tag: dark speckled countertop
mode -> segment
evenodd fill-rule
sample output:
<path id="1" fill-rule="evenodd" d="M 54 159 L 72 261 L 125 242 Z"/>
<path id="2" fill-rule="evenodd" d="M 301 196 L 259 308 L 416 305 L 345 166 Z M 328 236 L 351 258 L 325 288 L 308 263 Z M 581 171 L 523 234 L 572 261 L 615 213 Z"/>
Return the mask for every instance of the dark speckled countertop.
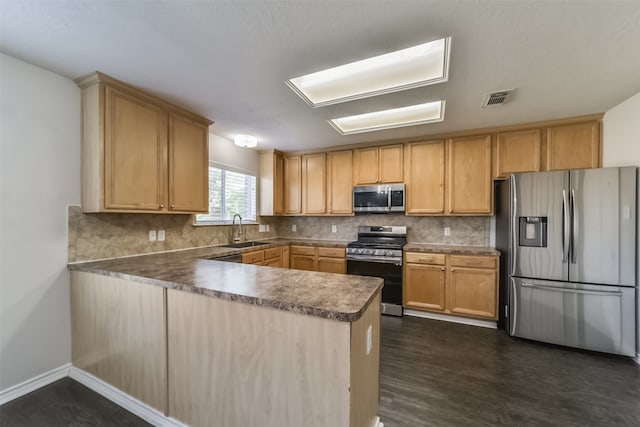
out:
<path id="1" fill-rule="evenodd" d="M 233 249 L 216 246 L 114 259 L 70 264 L 69 270 L 99 274 L 240 302 L 336 320 L 351 322 L 358 319 L 381 289 L 384 282 L 380 278 L 353 276 L 249 265 L 211 260 L 211 258 L 290 244 L 346 247 L 348 242 L 339 241 L 280 239 L 265 240 L 270 244 L 240 249 Z"/>
<path id="2" fill-rule="evenodd" d="M 442 254 L 461 255 L 497 256 L 500 256 L 500 252 L 494 248 L 486 246 L 475 246 L 453 245 L 424 244 L 418 243 L 411 243 L 404 246 L 404 251 L 407 252 L 434 253 Z"/>

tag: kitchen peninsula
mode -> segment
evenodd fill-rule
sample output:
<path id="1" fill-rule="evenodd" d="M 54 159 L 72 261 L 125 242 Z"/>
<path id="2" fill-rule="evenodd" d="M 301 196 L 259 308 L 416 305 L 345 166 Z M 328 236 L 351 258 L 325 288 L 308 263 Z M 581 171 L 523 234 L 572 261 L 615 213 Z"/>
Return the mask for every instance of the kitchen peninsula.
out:
<path id="1" fill-rule="evenodd" d="M 189 250 L 75 264 L 71 264 L 72 352 L 73 365 L 141 401 L 167 416 L 193 426 L 219 425 L 224 426 L 336 426 L 371 427 L 376 425 L 379 395 L 379 314 L 382 279 L 257 266 L 216 261 L 212 258 L 248 251 L 218 247 L 208 247 Z M 285 243 L 275 242 L 261 247 L 274 247 Z"/>

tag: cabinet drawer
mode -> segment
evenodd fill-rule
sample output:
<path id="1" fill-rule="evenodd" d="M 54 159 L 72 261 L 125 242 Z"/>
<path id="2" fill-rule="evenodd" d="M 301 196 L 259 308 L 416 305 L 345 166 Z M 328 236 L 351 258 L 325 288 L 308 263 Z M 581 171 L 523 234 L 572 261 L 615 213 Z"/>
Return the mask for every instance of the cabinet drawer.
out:
<path id="1" fill-rule="evenodd" d="M 281 246 L 276 248 L 264 249 L 264 259 L 270 259 L 275 258 L 281 256 L 282 250 Z"/>
<path id="2" fill-rule="evenodd" d="M 428 264 L 437 265 L 445 265 L 445 254 L 418 253 L 412 252 L 406 252 L 405 255 L 405 262 L 410 263 Z"/>
<path id="3" fill-rule="evenodd" d="M 496 257 L 488 256 L 454 256 L 452 255 L 450 259 L 451 263 L 451 266 L 456 267 L 488 268 L 497 268 L 497 261 Z"/>
<path id="4" fill-rule="evenodd" d="M 260 250 L 261 251 L 255 251 L 242 254 L 242 263 L 248 264 L 252 264 L 257 263 L 264 261 L 264 251 Z"/>
<path id="5" fill-rule="evenodd" d="M 290 247 L 290 251 L 291 255 L 310 255 L 314 256 L 316 253 L 316 248 L 312 246 L 303 246 L 291 245 Z"/>
<path id="6" fill-rule="evenodd" d="M 322 257 L 337 258 L 344 258 L 346 252 L 345 248 L 325 247 L 318 247 L 318 256 Z"/>

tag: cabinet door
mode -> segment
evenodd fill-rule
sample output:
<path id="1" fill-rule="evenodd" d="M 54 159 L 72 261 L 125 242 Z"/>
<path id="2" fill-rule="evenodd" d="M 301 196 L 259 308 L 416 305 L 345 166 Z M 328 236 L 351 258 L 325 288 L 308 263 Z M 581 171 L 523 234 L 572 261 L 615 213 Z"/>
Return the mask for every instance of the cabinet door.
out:
<path id="1" fill-rule="evenodd" d="M 323 272 L 332 273 L 346 274 L 346 259 L 333 258 L 319 257 L 318 260 L 317 271 Z"/>
<path id="2" fill-rule="evenodd" d="M 471 268 L 451 267 L 449 280 L 448 291 L 449 297 L 448 306 L 451 313 L 481 317 L 493 319 L 497 319 L 497 275 L 495 269 L 477 269 Z"/>
<path id="3" fill-rule="evenodd" d="M 284 170 L 284 214 L 298 214 L 302 212 L 301 197 L 301 156 L 287 156 L 283 158 Z"/>
<path id="4" fill-rule="evenodd" d="M 290 268 L 293 269 L 313 271 L 317 271 L 316 264 L 316 257 L 308 255 L 296 255 L 292 254 L 290 257 Z"/>
<path id="5" fill-rule="evenodd" d="M 328 184 L 327 182 L 328 190 L 327 195 L 328 201 L 327 212 L 331 214 L 353 214 L 353 154 L 351 150 L 343 151 L 333 152 L 327 153 Z"/>
<path id="6" fill-rule="evenodd" d="M 167 202 L 167 116 L 165 111 L 157 105 L 143 101 L 112 88 L 106 87 L 105 134 L 105 185 L 105 209 L 125 209 L 158 210 L 164 208 Z"/>
<path id="7" fill-rule="evenodd" d="M 379 147 L 379 182 L 384 183 L 402 183 L 404 178 L 403 153 L 403 147 L 402 143 L 397 145 L 394 145 Z"/>
<path id="8" fill-rule="evenodd" d="M 486 135 L 449 139 L 448 144 L 448 178 L 447 182 L 448 190 L 448 214 L 456 215 L 463 214 L 490 214 L 492 210 L 492 195 L 493 185 L 491 171 L 491 135 Z"/>
<path id="9" fill-rule="evenodd" d="M 208 212 L 209 208 L 208 203 L 208 126 L 193 121 L 174 113 L 169 113 L 169 209 L 176 211 L 201 212 Z"/>
<path id="10" fill-rule="evenodd" d="M 589 122 L 562 126 L 551 127 L 547 129 L 547 139 L 546 154 L 547 170 L 579 169 L 586 168 L 596 168 L 600 167 L 600 130 L 599 122 Z"/>
<path id="11" fill-rule="evenodd" d="M 284 211 L 284 200 L 283 196 L 284 186 L 284 159 L 282 154 L 274 151 L 268 152 L 261 152 L 259 156 L 259 215 L 264 216 L 281 215 Z"/>
<path id="12" fill-rule="evenodd" d="M 282 249 L 282 267 L 285 268 L 290 268 L 290 247 L 285 245 Z"/>
<path id="13" fill-rule="evenodd" d="M 405 307 L 435 311 L 444 311 L 446 302 L 445 285 L 445 281 L 446 275 L 444 266 L 416 264 L 405 264 L 404 271 L 404 285 L 403 298 Z"/>
<path id="14" fill-rule="evenodd" d="M 498 133 L 496 137 L 495 149 L 493 150 L 494 166 L 494 179 L 500 179 L 508 178 L 510 174 L 522 172 L 535 172 L 540 171 L 541 147 L 541 133 L 540 129 L 533 129 L 529 130 Z"/>
<path id="15" fill-rule="evenodd" d="M 319 153 L 302 156 L 302 212 L 305 214 L 324 214 L 326 211 L 326 153 Z"/>
<path id="16" fill-rule="evenodd" d="M 443 214 L 445 205 L 445 141 L 431 141 L 429 142 L 411 143 L 406 146 L 406 164 L 408 168 L 406 184 L 406 192 L 407 214 Z"/>
<path id="17" fill-rule="evenodd" d="M 373 147 L 369 148 L 355 149 L 354 152 L 355 185 L 372 184 L 376 184 L 379 180 L 378 171 L 379 163 L 378 154 L 379 152 L 377 147 Z"/>

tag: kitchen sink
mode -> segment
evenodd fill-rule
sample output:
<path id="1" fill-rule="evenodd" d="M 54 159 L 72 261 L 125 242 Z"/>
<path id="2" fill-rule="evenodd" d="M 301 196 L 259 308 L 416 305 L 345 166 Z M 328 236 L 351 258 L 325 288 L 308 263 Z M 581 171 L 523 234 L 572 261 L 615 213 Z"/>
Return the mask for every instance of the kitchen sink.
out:
<path id="1" fill-rule="evenodd" d="M 250 241 L 246 241 L 248 242 L 234 243 L 236 244 L 221 245 L 221 247 L 232 248 L 243 248 L 267 245 L 271 243 L 264 242 Z"/>

